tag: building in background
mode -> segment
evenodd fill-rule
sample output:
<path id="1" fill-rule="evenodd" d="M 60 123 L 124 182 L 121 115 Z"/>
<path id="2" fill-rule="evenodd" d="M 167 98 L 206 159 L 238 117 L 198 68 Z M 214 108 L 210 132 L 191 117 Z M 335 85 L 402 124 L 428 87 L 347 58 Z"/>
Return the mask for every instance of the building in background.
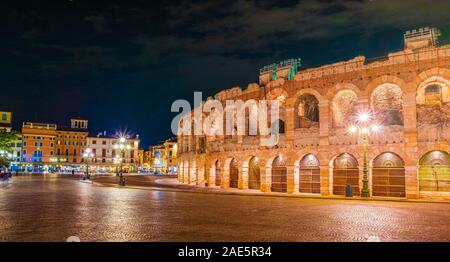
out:
<path id="1" fill-rule="evenodd" d="M 144 152 L 143 159 L 143 171 L 147 172 L 151 171 L 151 150 L 145 150 Z M 149 148 L 151 149 L 151 147 Z"/>
<path id="2" fill-rule="evenodd" d="M 55 124 L 49 123 L 24 122 L 22 128 L 22 133 L 13 147 L 16 152 L 17 162 L 11 164 L 12 168 L 27 172 L 39 173 L 48 172 L 85 172 L 88 161 L 89 167 L 93 173 L 115 173 L 119 165 L 117 159 L 119 152 L 113 146 L 118 143 L 120 137 L 116 135 L 108 136 L 105 131 L 94 136 L 89 136 L 88 125 L 88 120 L 80 118 L 71 118 L 70 127 L 59 127 Z M 139 151 L 139 134 L 132 138 L 127 137 L 127 142 L 129 145 L 129 149 L 125 150 L 124 156 L 122 160 L 124 172 L 129 172 L 133 173 L 138 171 L 138 167 L 144 164 L 144 150 Z M 93 154 L 93 158 L 87 159 L 83 159 L 83 153 L 89 148 Z M 12 114 L 7 114 L 5 118 L 10 121 Z"/>
<path id="3" fill-rule="evenodd" d="M 50 160 L 56 163 L 63 164 L 67 170 L 70 166 L 71 167 L 75 168 L 78 164 L 82 163 L 82 152 L 87 143 L 88 129 L 88 120 L 76 118 L 71 119 L 71 127 L 62 127 L 58 128 L 57 133 L 56 144 L 55 153 L 56 151 L 55 157 Z"/>
<path id="4" fill-rule="evenodd" d="M 105 131 L 96 135 L 87 137 L 87 142 L 86 149 L 90 149 L 93 155 L 93 159 L 82 159 L 82 162 L 89 161 L 90 168 L 96 172 L 116 172 L 118 165 L 115 159 L 119 154 L 118 150 L 114 148 L 114 145 L 118 143 L 119 139 L 118 135 L 107 135 L 106 131 Z M 133 138 L 127 138 L 127 142 L 130 146 L 130 149 L 125 151 L 125 156 L 123 159 L 123 168 L 126 173 L 130 172 L 131 173 L 137 172 L 139 164 L 139 135 L 137 135 Z"/>
<path id="5" fill-rule="evenodd" d="M 22 145 L 22 136 L 20 132 L 17 132 L 16 139 L 9 145 L 10 149 L 10 152 L 8 152 L 8 159 L 10 162 L 11 167 L 15 167 L 12 169 L 15 169 L 20 161 L 21 157 Z M 12 131 L 12 112 L 6 111 L 0 111 L 0 132 L 6 132 L 8 133 Z"/>
<path id="6" fill-rule="evenodd" d="M 145 171 L 145 165 L 144 167 L 145 162 L 144 161 L 144 157 L 145 151 L 143 149 L 139 149 L 138 152 L 138 162 L 139 160 L 138 169 L 141 171 Z"/>
<path id="7" fill-rule="evenodd" d="M 150 159 L 150 168 L 152 172 L 161 173 L 177 173 L 177 144 L 176 139 L 168 139 L 163 143 L 159 145 L 151 146 L 150 149 L 151 154 Z"/>
<path id="8" fill-rule="evenodd" d="M 10 132 L 12 129 L 12 112 L 4 111 L 0 111 L 0 131 L 5 130 L 3 131 Z"/>
<path id="9" fill-rule="evenodd" d="M 51 171 L 48 165 L 52 163 L 51 159 L 55 158 L 55 147 L 56 139 L 58 135 L 57 130 L 57 124 L 45 123 L 24 122 L 22 128 L 22 143 L 21 162 L 24 169 L 29 172 L 42 172 Z"/>

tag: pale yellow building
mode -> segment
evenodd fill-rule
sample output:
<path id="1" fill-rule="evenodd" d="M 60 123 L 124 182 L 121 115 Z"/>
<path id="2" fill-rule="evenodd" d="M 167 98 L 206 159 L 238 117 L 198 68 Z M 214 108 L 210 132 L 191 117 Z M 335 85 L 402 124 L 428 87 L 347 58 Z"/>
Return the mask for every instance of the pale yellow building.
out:
<path id="1" fill-rule="evenodd" d="M 168 139 L 163 143 L 159 145 L 151 146 L 150 149 L 151 154 L 150 161 L 150 167 L 151 171 L 161 173 L 168 173 L 170 174 L 177 173 L 177 144 L 176 139 Z"/>

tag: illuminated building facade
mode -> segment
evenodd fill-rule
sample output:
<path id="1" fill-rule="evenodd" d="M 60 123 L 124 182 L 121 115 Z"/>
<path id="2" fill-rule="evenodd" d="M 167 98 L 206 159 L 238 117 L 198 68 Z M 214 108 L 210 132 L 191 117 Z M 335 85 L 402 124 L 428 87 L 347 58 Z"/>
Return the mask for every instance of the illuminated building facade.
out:
<path id="1" fill-rule="evenodd" d="M 17 138 L 10 146 L 11 152 L 11 157 L 8 158 L 12 161 L 11 165 L 17 166 L 18 162 L 20 162 L 21 158 L 22 144 L 22 135 L 18 131 Z M 0 111 L 0 132 L 11 132 L 12 130 L 12 112 L 6 111 Z"/>
<path id="2" fill-rule="evenodd" d="M 245 90 L 237 87 L 221 91 L 214 97 L 225 105 L 225 100 L 276 99 L 281 102 L 279 143 L 275 146 L 261 146 L 259 135 L 234 135 L 228 136 L 178 135 L 179 154 L 178 159 L 179 164 L 178 181 L 186 184 L 226 188 L 251 189 L 267 192 L 328 196 L 332 195 L 343 196 L 349 185 L 357 197 L 361 191 L 363 172 L 363 152 L 360 137 L 348 132 L 348 125 L 359 111 L 370 110 L 381 126 L 380 131 L 369 136 L 367 148 L 368 172 L 370 196 L 414 199 L 423 198 L 450 198 L 450 157 L 449 153 L 450 129 L 450 45 L 439 45 L 437 40 L 438 32 L 434 29 L 426 28 L 405 33 L 405 47 L 402 51 L 391 53 L 382 58 L 370 59 L 360 56 L 350 60 L 295 72 L 290 67 L 276 66 L 260 72 L 260 83 L 249 84 Z M 246 111 L 246 121 L 251 117 Z"/>
<path id="3" fill-rule="evenodd" d="M 150 167 L 151 171 L 155 172 L 164 173 L 177 173 L 177 144 L 176 139 L 168 139 L 163 143 L 159 145 L 153 146 L 150 148 L 151 156 L 150 163 Z"/>
<path id="4" fill-rule="evenodd" d="M 115 160 L 119 154 L 118 149 L 114 149 L 114 145 L 118 143 L 119 139 L 116 135 L 112 136 L 107 135 L 107 132 L 97 134 L 97 136 L 91 136 L 87 137 L 87 144 L 86 148 L 90 149 L 94 157 L 91 159 L 82 159 L 82 161 L 89 161 L 90 168 L 91 168 L 100 172 L 115 172 L 118 165 Z M 122 160 L 124 172 L 136 172 L 139 164 L 139 144 L 140 142 L 138 134 L 135 138 L 127 138 L 127 142 L 131 148 L 125 151 Z"/>
<path id="5" fill-rule="evenodd" d="M 55 149 L 56 139 L 58 135 L 57 132 L 57 124 L 43 123 L 25 122 L 22 127 L 22 148 L 21 161 L 29 170 L 38 172 L 43 171 L 48 171 L 48 167 L 44 167 L 48 164 L 50 164 L 55 156 Z"/>
<path id="6" fill-rule="evenodd" d="M 56 154 L 52 161 L 60 163 L 68 163 L 77 164 L 82 163 L 82 158 L 81 153 L 86 146 L 87 142 L 88 130 L 88 120 L 82 119 L 71 119 L 71 127 L 62 127 L 58 128 L 57 133 L 56 146 L 55 150 Z"/>

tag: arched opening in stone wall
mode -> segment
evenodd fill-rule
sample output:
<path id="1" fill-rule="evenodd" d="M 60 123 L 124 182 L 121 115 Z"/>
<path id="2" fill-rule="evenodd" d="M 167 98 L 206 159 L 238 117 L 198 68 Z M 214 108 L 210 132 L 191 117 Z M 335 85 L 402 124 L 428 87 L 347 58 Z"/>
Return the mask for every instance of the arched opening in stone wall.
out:
<path id="1" fill-rule="evenodd" d="M 403 125 L 403 113 L 402 90 L 398 85 L 390 83 L 385 83 L 380 85 L 374 89 L 371 95 L 371 106 L 377 120 L 380 124 L 385 125 Z"/>
<path id="2" fill-rule="evenodd" d="M 446 152 L 442 151 L 432 151 L 423 155 L 419 162 L 419 190 L 422 191 L 445 192 L 450 192 L 450 154 Z"/>
<path id="3" fill-rule="evenodd" d="M 237 132 L 237 124 L 238 126 L 237 119 L 237 110 L 235 106 L 228 106 L 224 108 L 223 119 L 223 126 L 224 134 L 226 139 L 231 139 L 236 138 Z"/>
<path id="4" fill-rule="evenodd" d="M 245 134 L 248 136 L 254 136 L 258 135 L 259 130 L 258 129 L 258 108 L 256 104 L 250 104 L 249 106 L 245 108 Z"/>
<path id="5" fill-rule="evenodd" d="M 287 168 L 286 168 L 284 160 L 279 156 L 278 156 L 273 160 L 272 164 L 271 177 L 272 182 L 271 183 L 271 191 L 274 192 L 287 192 Z"/>
<path id="6" fill-rule="evenodd" d="M 402 158 L 396 154 L 390 152 L 386 152 L 381 154 L 374 159 L 372 165 L 372 196 L 393 197 L 406 197 L 405 184 L 405 166 L 404 162 Z"/>
<path id="7" fill-rule="evenodd" d="M 215 185 L 217 186 L 221 186 L 222 180 L 222 176 L 223 172 L 222 171 L 222 167 L 219 159 L 215 163 Z"/>
<path id="8" fill-rule="evenodd" d="M 249 162 L 248 171 L 248 185 L 249 189 L 260 189 L 260 172 L 259 161 L 257 157 L 252 157 Z"/>
<path id="9" fill-rule="evenodd" d="M 294 110 L 294 120 L 295 128 L 307 128 L 319 126 L 319 102 L 317 98 L 313 95 L 309 94 L 304 94 L 299 97 L 296 102 Z"/>
<path id="10" fill-rule="evenodd" d="M 272 120 L 270 116 L 272 112 L 272 110 L 271 103 L 268 104 L 267 120 L 267 124 L 271 127 L 272 134 L 276 129 L 275 128 L 275 124 L 278 124 L 279 132 L 279 134 L 284 134 L 285 132 L 286 107 L 286 103 L 288 96 L 287 92 L 284 89 L 280 88 L 276 88 L 272 90 L 266 95 L 265 99 L 270 100 L 274 100 L 278 101 L 279 111 L 279 119 L 275 121 L 271 122 L 270 121 Z"/>
<path id="11" fill-rule="evenodd" d="M 437 84 L 431 84 L 427 86 L 426 86 L 424 90 L 424 99 L 425 104 L 430 105 L 432 105 L 443 102 L 442 101 L 442 91 L 443 87 L 441 85 Z"/>
<path id="12" fill-rule="evenodd" d="M 230 163 L 229 173 L 230 183 L 230 188 L 238 188 L 239 175 L 238 164 L 234 157 Z"/>
<path id="13" fill-rule="evenodd" d="M 357 96 L 355 92 L 351 90 L 340 90 L 334 97 L 332 101 L 332 105 L 331 106 L 333 114 L 332 122 L 332 126 L 335 127 L 345 128 L 351 120 L 352 116 L 356 113 L 355 106 L 358 100 Z"/>
<path id="14" fill-rule="evenodd" d="M 279 119 L 275 121 L 274 121 L 271 126 L 271 130 L 272 134 L 278 133 L 276 132 L 277 130 L 279 134 L 285 134 L 285 122 L 283 120 Z M 278 131 L 277 129 L 278 126 Z"/>
<path id="15" fill-rule="evenodd" d="M 320 194 L 320 173 L 319 162 L 317 158 L 312 154 L 307 154 L 302 158 L 300 162 L 299 177 L 299 192 L 301 193 Z"/>
<path id="16" fill-rule="evenodd" d="M 347 153 L 343 153 L 336 158 L 333 162 L 333 195 L 345 195 L 345 189 L 348 184 L 352 187 L 352 191 L 354 196 L 360 196 L 359 183 L 359 170 L 358 163 L 355 157 Z"/>
<path id="17" fill-rule="evenodd" d="M 450 140 L 450 113 L 450 101 L 449 94 L 450 80 L 435 76 L 426 80 L 418 87 L 416 101 L 418 137 L 418 141 L 425 141 L 430 142 L 446 140 Z"/>

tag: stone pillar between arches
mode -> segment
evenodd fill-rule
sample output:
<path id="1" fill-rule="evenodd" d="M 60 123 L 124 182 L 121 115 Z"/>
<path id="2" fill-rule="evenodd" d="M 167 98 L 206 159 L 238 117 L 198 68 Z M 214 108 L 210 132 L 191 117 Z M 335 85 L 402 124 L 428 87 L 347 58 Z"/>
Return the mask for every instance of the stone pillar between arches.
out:
<path id="1" fill-rule="evenodd" d="M 417 166 L 413 166 L 409 165 L 411 166 L 405 166 L 405 182 L 406 198 L 409 199 L 415 199 L 419 198 L 419 194 L 418 175 L 418 168 Z"/>
<path id="2" fill-rule="evenodd" d="M 294 169 L 294 165 L 288 165 L 286 166 L 287 176 L 287 193 L 294 193 L 295 191 L 295 182 Z"/>
<path id="3" fill-rule="evenodd" d="M 246 166 L 240 165 L 239 168 L 239 175 L 238 188 L 241 189 L 248 189 L 248 181 L 249 175 L 248 173 L 249 169 L 248 165 Z"/>
<path id="4" fill-rule="evenodd" d="M 331 195 L 332 191 L 331 193 L 330 169 L 328 165 L 321 165 L 320 167 L 319 165 L 320 173 L 320 191 L 322 196 L 327 196 Z"/>

